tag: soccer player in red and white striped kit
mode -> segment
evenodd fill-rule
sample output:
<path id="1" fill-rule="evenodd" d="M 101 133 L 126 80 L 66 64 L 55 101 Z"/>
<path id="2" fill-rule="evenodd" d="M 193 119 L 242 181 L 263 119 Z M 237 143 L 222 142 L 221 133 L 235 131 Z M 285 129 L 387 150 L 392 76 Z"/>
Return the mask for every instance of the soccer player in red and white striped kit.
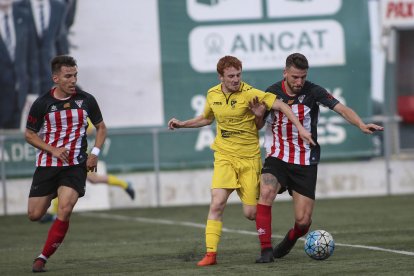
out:
<path id="1" fill-rule="evenodd" d="M 326 106 L 336 112 L 349 122 L 359 128 L 363 133 L 370 134 L 384 129 L 380 126 L 373 124 L 365 124 L 357 114 L 350 108 L 342 104 L 322 87 L 306 80 L 309 65 L 305 56 L 299 53 L 294 53 L 287 57 L 283 75 L 284 79 L 270 86 L 266 91 L 276 94 L 278 98 L 289 105 L 294 113 L 305 128 L 312 133 L 312 137 L 317 146 L 312 146 L 301 139 L 298 135 L 296 127 L 281 113 L 273 110 L 265 114 L 265 110 L 259 102 L 252 103 L 252 110 L 258 118 L 262 117 L 260 127 L 266 123 L 265 134 L 266 159 L 261 173 L 260 194 L 257 207 L 256 226 L 261 246 L 261 254 L 256 263 L 269 263 L 288 254 L 298 239 L 306 234 L 310 228 L 315 196 L 315 191 L 317 176 L 317 167 L 320 157 L 320 148 L 317 142 L 317 127 L 319 112 L 319 104 Z M 271 242 L 271 236 L 272 232 L 271 225 L 272 218 L 271 211 L 272 204 L 278 193 L 282 193 L 287 190 L 292 197 L 294 205 L 295 223 L 293 228 L 289 230 L 284 239 L 273 249 Z"/>
<path id="2" fill-rule="evenodd" d="M 55 86 L 48 92 L 38 97 L 31 107 L 28 117 L 25 134 L 26 141 L 37 149 L 36 158 L 36 167 L 30 191 L 28 203 L 28 216 L 30 220 L 35 221 L 41 219 L 46 212 L 53 198 L 58 197 L 59 203 L 58 207 L 57 218 L 51 226 L 41 254 L 35 259 L 32 268 L 32 272 L 44 272 L 46 260 L 55 252 L 62 242 L 67 232 L 72 211 L 79 197 L 84 196 L 87 171 L 96 171 L 99 152 L 105 140 L 107 130 L 98 104 L 94 97 L 88 93 L 76 88 L 77 74 L 78 74 L 76 60 L 69 56 L 57 56 L 51 62 L 52 76 Z M 86 131 L 88 126 L 87 117 L 96 128 L 96 137 L 94 146 L 90 154 L 86 154 L 87 148 Z"/>

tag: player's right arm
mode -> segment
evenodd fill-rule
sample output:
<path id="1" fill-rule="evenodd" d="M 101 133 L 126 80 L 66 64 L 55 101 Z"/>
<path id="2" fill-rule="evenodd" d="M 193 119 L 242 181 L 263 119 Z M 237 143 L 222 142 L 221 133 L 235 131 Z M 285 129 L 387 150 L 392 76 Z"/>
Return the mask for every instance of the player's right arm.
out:
<path id="1" fill-rule="evenodd" d="M 25 140 L 30 144 L 35 147 L 39 149 L 47 152 L 67 163 L 68 163 L 69 151 L 69 150 L 64 147 L 60 148 L 57 148 L 50 145 L 44 142 L 37 134 L 37 133 L 30 129 L 26 129 L 25 132 Z"/>
<path id="2" fill-rule="evenodd" d="M 195 128 L 202 127 L 208 125 L 209 125 L 213 122 L 214 118 L 206 118 L 202 115 L 201 115 L 192 119 L 184 121 L 181 121 L 175 118 L 172 118 L 168 123 L 168 128 L 172 130 L 176 129 L 177 128 Z"/>
<path id="3" fill-rule="evenodd" d="M 49 153 L 53 156 L 67 163 L 68 163 L 69 150 L 64 147 L 58 148 L 52 146 L 44 142 L 38 135 L 38 133 L 41 128 L 43 124 L 44 111 L 46 105 L 44 100 L 41 96 L 35 100 L 30 109 L 26 124 L 25 139 L 29 144 L 38 149 Z"/>

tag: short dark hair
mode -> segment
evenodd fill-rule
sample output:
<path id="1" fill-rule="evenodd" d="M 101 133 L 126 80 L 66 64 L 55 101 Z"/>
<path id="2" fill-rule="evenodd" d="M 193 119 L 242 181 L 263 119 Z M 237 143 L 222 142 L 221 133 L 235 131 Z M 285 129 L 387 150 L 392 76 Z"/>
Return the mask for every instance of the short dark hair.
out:
<path id="1" fill-rule="evenodd" d="M 294 53 L 290 55 L 289 55 L 286 60 L 286 68 L 293 66 L 299 69 L 303 70 L 307 70 L 309 67 L 308 61 L 306 57 L 302 54 L 298 53 Z"/>
<path id="2" fill-rule="evenodd" d="M 51 62 L 51 68 L 52 74 L 58 73 L 60 70 L 62 66 L 74 67 L 77 66 L 76 60 L 72 57 L 67 55 L 60 55 L 55 57 L 54 57 Z"/>
<path id="3" fill-rule="evenodd" d="M 233 67 L 237 69 L 242 69 L 242 64 L 240 60 L 233 56 L 224 56 L 218 61 L 217 66 L 217 70 L 218 74 L 222 76 L 224 72 L 224 69 L 231 67 Z"/>

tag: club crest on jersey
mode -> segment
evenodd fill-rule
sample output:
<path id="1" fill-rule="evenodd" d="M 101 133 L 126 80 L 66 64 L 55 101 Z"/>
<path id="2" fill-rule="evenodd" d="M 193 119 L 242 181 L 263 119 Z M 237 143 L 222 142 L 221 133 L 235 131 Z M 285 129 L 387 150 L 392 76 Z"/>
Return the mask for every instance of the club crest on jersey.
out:
<path id="1" fill-rule="evenodd" d="M 50 111 L 52 112 L 57 111 L 57 107 L 54 105 L 52 105 Z"/>
<path id="2" fill-rule="evenodd" d="M 75 100 L 75 102 L 80 109 L 82 106 L 83 100 Z"/>
<path id="3" fill-rule="evenodd" d="M 230 103 L 232 108 L 235 108 L 235 106 L 237 102 L 237 100 L 231 100 L 231 102 Z"/>
<path id="4" fill-rule="evenodd" d="M 305 95 L 302 95 L 298 97 L 299 102 L 302 103 L 305 97 Z"/>

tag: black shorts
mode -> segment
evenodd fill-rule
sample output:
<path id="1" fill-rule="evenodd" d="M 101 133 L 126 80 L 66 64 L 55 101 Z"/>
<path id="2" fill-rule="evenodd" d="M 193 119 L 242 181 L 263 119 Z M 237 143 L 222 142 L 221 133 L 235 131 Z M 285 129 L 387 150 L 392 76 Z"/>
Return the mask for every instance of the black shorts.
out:
<path id="1" fill-rule="evenodd" d="M 282 187 L 278 194 L 280 194 L 288 190 L 290 195 L 292 195 L 292 189 L 302 195 L 315 200 L 315 192 L 317 176 L 317 165 L 300 165 L 288 163 L 274 157 L 266 157 L 261 173 L 269 173 L 275 176 Z"/>
<path id="2" fill-rule="evenodd" d="M 70 187 L 77 191 L 79 195 L 79 197 L 83 197 L 85 193 L 86 180 L 87 174 L 86 163 L 73 166 L 57 167 L 37 167 L 34 174 L 29 196 L 30 197 L 39 197 L 44 196 L 51 195 L 57 196 L 57 191 L 60 186 L 65 186 Z"/>

